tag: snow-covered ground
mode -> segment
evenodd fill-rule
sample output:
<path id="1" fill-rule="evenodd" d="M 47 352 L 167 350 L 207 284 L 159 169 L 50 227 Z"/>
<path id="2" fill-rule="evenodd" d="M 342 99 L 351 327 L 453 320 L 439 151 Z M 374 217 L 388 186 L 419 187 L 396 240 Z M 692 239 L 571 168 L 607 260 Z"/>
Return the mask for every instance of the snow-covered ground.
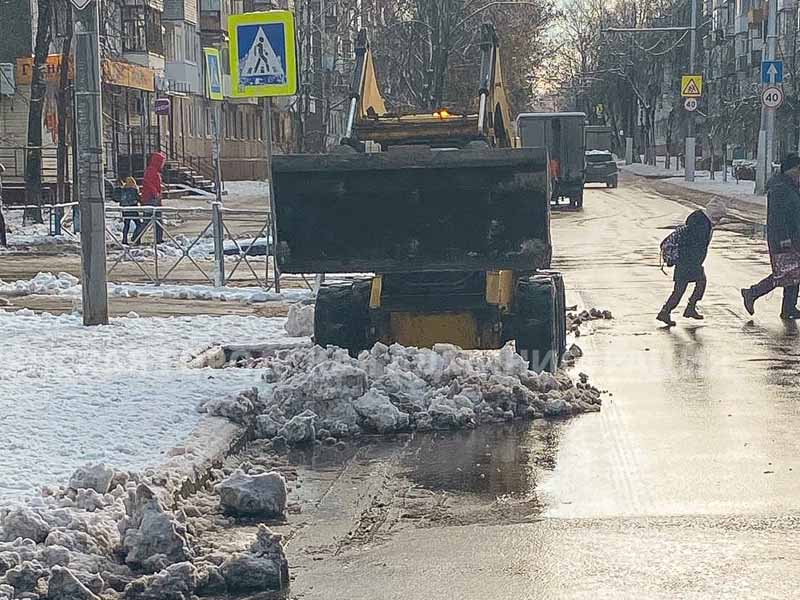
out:
<path id="1" fill-rule="evenodd" d="M 6 210 L 4 214 L 7 226 L 9 230 L 8 239 L 9 250 L 13 250 L 15 247 L 24 246 L 70 244 L 76 244 L 78 240 L 76 236 L 72 235 L 70 231 L 66 231 L 63 235 L 51 237 L 48 224 L 27 224 L 23 225 L 23 211 L 19 210 Z M 0 253 L 8 250 L 0 247 Z"/>
<path id="2" fill-rule="evenodd" d="M 218 287 L 199 285 L 154 285 L 127 283 L 117 284 L 109 283 L 108 288 L 110 296 L 129 298 L 137 297 L 198 300 L 212 300 L 250 303 L 279 301 L 295 302 L 312 298 L 312 291 L 306 288 L 287 288 L 278 294 L 254 287 Z M 81 298 L 81 286 L 77 278 L 67 273 L 41 273 L 29 280 L 20 280 L 13 282 L 0 281 L 0 296 L 16 297 L 36 294 L 64 296 Z"/>
<path id="3" fill-rule="evenodd" d="M 237 391 L 254 384 L 253 371 L 240 369 L 209 370 L 188 368 L 185 363 L 191 353 L 217 343 L 254 343 L 290 341 L 284 330 L 285 319 L 230 316 L 223 317 L 137 318 L 113 319 L 111 325 L 91 328 L 82 327 L 79 316 L 35 316 L 28 311 L 16 313 L 0 311 L 0 484 L 0 497 L 18 497 L 33 492 L 41 485 L 63 482 L 81 463 L 102 461 L 123 468 L 138 468 L 159 463 L 163 452 L 179 444 L 202 417 L 196 410 L 199 403 Z"/>
<path id="4" fill-rule="evenodd" d="M 223 187 L 228 197 L 235 197 L 239 199 L 252 199 L 261 203 L 263 206 L 254 205 L 253 208 L 268 208 L 269 184 L 265 181 L 225 181 Z"/>
<path id="5" fill-rule="evenodd" d="M 718 195 L 724 198 L 733 199 L 763 205 L 766 201 L 766 196 L 754 194 L 755 182 L 751 181 L 737 181 L 734 177 L 730 168 L 727 182 L 723 182 L 723 175 L 721 171 L 715 173 L 715 180 L 711 179 L 709 171 L 696 170 L 694 182 L 686 182 L 684 170 L 666 169 L 662 163 L 657 166 L 646 165 L 640 163 L 620 166 L 622 170 L 636 175 L 651 178 L 659 178 L 670 184 L 687 189 Z"/>

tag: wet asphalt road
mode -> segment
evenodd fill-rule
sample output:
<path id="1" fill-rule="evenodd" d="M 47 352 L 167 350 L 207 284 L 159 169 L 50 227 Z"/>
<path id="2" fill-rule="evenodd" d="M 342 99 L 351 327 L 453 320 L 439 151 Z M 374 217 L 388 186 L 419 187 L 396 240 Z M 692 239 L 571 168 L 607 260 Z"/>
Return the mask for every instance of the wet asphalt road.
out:
<path id="1" fill-rule="evenodd" d="M 398 527 L 353 550 L 297 567 L 291 596 L 301 598 L 507 599 L 526 598 L 800 598 L 800 396 L 798 392 L 800 335 L 796 326 L 779 321 L 779 293 L 761 302 L 752 321 L 742 307 L 738 288 L 758 280 L 769 271 L 764 241 L 726 230 L 716 231 L 706 266 L 709 279 L 703 322 L 687 321 L 676 312 L 677 328 L 663 330 L 653 318 L 671 288 L 671 280 L 658 270 L 658 243 L 691 209 L 648 190 L 645 183 L 625 182 L 618 190 L 588 190 L 584 212 L 554 215 L 553 225 L 556 266 L 565 273 L 570 303 L 611 309 L 615 316 L 578 340 L 586 353 L 576 369 L 589 373 L 595 384 L 609 391 L 601 412 L 559 423 L 415 441 L 397 459 L 414 485 L 481 507 L 489 518 L 477 518 L 467 510 L 461 518 L 415 527 Z M 514 506 L 495 501 L 491 510 L 480 501 L 505 496 L 527 500 Z M 312 544 L 301 536 L 290 544 L 290 552 Z M 343 497 L 338 508 L 350 506 Z"/>

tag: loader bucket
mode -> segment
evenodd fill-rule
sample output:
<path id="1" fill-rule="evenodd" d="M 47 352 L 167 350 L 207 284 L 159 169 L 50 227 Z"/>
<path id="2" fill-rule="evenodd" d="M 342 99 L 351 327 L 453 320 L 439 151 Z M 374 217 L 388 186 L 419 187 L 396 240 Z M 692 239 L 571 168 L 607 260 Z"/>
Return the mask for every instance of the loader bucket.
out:
<path id="1" fill-rule="evenodd" d="M 515 269 L 525 271 L 549 266 L 551 251 L 549 232 L 549 198 L 546 150 L 537 148 L 515 149 L 472 148 L 463 150 L 433 151 L 428 148 L 410 146 L 372 154 L 276 155 L 273 163 L 279 266 L 286 273 L 399 272 Z"/>

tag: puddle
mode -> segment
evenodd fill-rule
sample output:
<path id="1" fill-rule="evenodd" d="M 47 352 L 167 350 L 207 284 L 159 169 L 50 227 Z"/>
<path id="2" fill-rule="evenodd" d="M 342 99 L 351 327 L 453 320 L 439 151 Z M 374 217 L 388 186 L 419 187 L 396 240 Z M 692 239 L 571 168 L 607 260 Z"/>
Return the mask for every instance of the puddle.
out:
<path id="1" fill-rule="evenodd" d="M 503 497 L 524 498 L 532 497 L 541 472 L 554 470 L 563 423 L 551 423 L 538 420 L 532 422 L 519 422 L 502 426 L 484 427 L 469 431 L 416 434 L 404 459 L 405 475 L 416 484 L 433 491 L 443 491 L 469 493 L 491 498 Z"/>

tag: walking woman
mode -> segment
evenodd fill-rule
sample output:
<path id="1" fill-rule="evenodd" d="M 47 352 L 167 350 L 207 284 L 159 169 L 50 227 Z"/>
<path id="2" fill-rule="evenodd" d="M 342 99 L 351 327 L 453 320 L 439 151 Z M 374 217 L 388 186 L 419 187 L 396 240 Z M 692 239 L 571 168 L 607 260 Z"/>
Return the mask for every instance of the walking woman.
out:
<path id="1" fill-rule="evenodd" d="M 141 190 L 140 204 L 144 207 L 148 207 L 134 232 L 134 243 L 138 242 L 152 219 L 155 226 L 155 239 L 157 244 L 161 244 L 163 240 L 163 227 L 162 214 L 156 209 L 162 206 L 162 177 L 161 172 L 166 162 L 167 156 L 161 152 L 155 152 L 151 156 L 143 177 L 143 184 Z"/>
<path id="2" fill-rule="evenodd" d="M 800 156 L 793 153 L 786 156 L 781 165 L 781 172 L 768 182 L 767 213 L 767 239 L 772 269 L 772 273 L 766 278 L 749 288 L 741 290 L 745 308 L 750 315 L 754 315 L 754 306 L 757 299 L 769 293 L 777 287 L 783 287 L 782 319 L 800 319 L 800 311 L 797 307 L 798 293 L 800 289 L 800 192 L 797 187 L 800 176 Z"/>

